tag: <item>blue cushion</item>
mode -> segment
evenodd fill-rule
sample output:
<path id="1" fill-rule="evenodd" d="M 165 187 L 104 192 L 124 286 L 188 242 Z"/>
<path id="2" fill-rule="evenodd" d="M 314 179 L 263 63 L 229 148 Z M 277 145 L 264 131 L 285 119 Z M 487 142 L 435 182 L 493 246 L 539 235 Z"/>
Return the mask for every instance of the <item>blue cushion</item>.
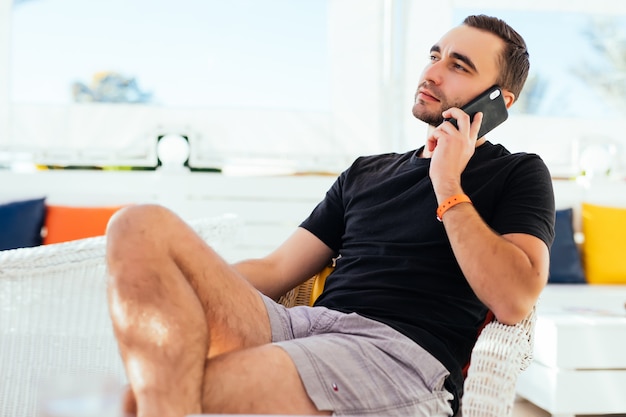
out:
<path id="1" fill-rule="evenodd" d="M 42 241 L 41 231 L 44 223 L 45 215 L 45 198 L 37 198 L 0 204 L 0 250 L 13 249 L 23 247 L 29 247 L 41 245 Z"/>
<path id="2" fill-rule="evenodd" d="M 555 238 L 551 248 L 549 276 L 548 283 L 586 283 L 586 281 L 582 265 L 580 253 L 574 239 L 573 220 L 573 210 L 570 208 L 556 211 L 555 234 Z"/>

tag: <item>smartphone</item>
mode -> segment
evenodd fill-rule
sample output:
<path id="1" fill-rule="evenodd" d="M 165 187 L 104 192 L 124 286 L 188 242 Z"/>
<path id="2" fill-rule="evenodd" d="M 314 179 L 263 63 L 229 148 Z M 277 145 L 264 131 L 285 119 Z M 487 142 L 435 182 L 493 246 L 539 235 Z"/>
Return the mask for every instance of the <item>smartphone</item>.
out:
<path id="1" fill-rule="evenodd" d="M 502 94 L 502 90 L 498 85 L 494 85 L 479 95 L 461 108 L 466 113 L 470 116 L 470 122 L 473 121 L 474 115 L 478 112 L 483 112 L 483 118 L 477 138 L 481 138 L 503 122 L 508 118 L 508 112 Z M 444 119 L 450 122 L 458 129 L 457 120 L 452 118 Z"/>

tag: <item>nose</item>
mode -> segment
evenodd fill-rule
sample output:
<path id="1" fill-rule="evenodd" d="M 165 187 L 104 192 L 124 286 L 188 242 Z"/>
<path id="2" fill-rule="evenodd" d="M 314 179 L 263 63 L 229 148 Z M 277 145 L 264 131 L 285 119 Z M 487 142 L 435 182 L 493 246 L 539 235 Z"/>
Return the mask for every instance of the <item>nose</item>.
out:
<path id="1" fill-rule="evenodd" d="M 442 61 L 431 61 L 424 69 L 422 73 L 422 77 L 423 81 L 428 81 L 436 85 L 441 84 L 442 78 Z"/>

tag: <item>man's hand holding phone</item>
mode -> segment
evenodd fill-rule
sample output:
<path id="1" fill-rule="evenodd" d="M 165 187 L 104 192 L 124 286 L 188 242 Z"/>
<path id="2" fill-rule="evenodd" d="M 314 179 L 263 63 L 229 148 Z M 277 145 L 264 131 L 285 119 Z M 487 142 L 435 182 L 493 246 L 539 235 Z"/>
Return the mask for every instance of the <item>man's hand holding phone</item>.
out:
<path id="1" fill-rule="evenodd" d="M 483 120 L 483 113 L 477 113 L 472 121 L 464 111 L 458 108 L 451 108 L 443 112 L 443 117 L 454 117 L 457 121 L 458 129 L 451 123 L 445 122 L 434 129 L 427 140 L 426 147 L 432 153 L 429 173 L 436 193 L 439 193 L 440 186 L 460 188 L 460 177 L 475 150 L 477 137 Z M 441 190 L 442 194 L 446 194 L 448 191 Z"/>
<path id="2" fill-rule="evenodd" d="M 443 112 L 444 122 L 435 129 L 427 140 L 426 147 L 432 154 L 430 174 L 436 192 L 439 184 L 452 184 L 457 183 L 460 189 L 460 176 L 474 152 L 477 140 L 481 138 L 508 118 L 508 113 L 500 86 L 494 85 L 473 99 L 461 108 L 451 108 Z"/>
<path id="3" fill-rule="evenodd" d="M 483 122 L 480 131 L 478 132 L 477 139 L 481 138 L 496 127 L 505 121 L 508 117 L 508 112 L 501 89 L 498 85 L 494 85 L 489 88 L 462 107 L 462 110 L 469 115 L 471 121 L 477 112 L 483 113 Z M 445 119 L 457 127 L 457 120 L 453 117 L 448 117 L 444 115 Z"/>
<path id="4" fill-rule="evenodd" d="M 460 138 L 469 137 L 474 139 L 471 144 L 475 147 L 475 142 L 478 138 L 478 133 L 483 120 L 483 112 L 478 112 L 471 117 L 461 109 L 455 107 L 445 110 L 442 114 L 445 119 L 443 123 L 438 126 L 431 134 L 428 138 L 426 144 L 426 148 L 431 152 L 433 152 L 439 140 L 443 133 Z M 471 126 L 477 126 L 474 130 Z"/>

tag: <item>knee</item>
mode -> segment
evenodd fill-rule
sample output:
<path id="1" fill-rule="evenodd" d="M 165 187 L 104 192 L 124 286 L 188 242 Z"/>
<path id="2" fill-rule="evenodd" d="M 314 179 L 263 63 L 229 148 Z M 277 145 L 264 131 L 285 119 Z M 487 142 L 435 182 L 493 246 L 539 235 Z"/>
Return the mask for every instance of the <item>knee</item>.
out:
<path id="1" fill-rule="evenodd" d="M 172 224 L 176 215 L 167 208 L 152 204 L 143 204 L 125 207 L 114 214 L 109 221 L 106 230 L 106 260 L 109 284 L 116 287 L 120 278 L 135 280 L 143 274 L 138 273 L 143 269 L 156 267 L 157 261 L 162 260 L 167 249 L 166 243 L 170 241 L 161 237 L 168 229 L 168 225 Z"/>
<path id="2" fill-rule="evenodd" d="M 137 259 L 148 256 L 162 256 L 163 252 L 168 250 L 167 246 L 171 240 L 167 237 L 177 228 L 182 221 L 170 210 L 162 206 L 151 204 L 144 204 L 126 207 L 115 213 L 109 221 L 106 231 L 106 255 L 107 263 L 110 268 L 115 264 L 119 267 L 125 265 L 125 261 L 132 263 Z"/>
<path id="3" fill-rule="evenodd" d="M 141 232 L 143 234 L 147 234 L 157 231 L 168 224 L 168 219 L 177 217 L 172 211 L 162 206 L 154 204 L 140 204 L 126 207 L 119 210 L 112 216 L 107 225 L 106 231 L 107 239 L 127 238 L 135 233 Z"/>

